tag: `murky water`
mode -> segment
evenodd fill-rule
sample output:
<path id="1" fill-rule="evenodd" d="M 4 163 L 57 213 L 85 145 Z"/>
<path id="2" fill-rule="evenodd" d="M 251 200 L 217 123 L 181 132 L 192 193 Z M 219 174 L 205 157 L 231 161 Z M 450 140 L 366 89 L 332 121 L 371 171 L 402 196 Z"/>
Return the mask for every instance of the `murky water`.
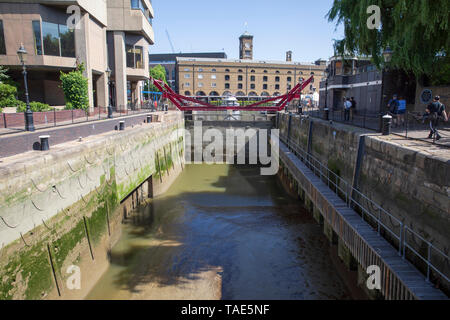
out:
<path id="1" fill-rule="evenodd" d="M 350 299 L 350 294 L 337 273 L 330 258 L 328 243 L 321 230 L 299 203 L 284 192 L 276 177 L 260 177 L 258 168 L 250 167 L 219 165 L 189 165 L 176 182 L 164 196 L 154 200 L 125 225 L 122 238 L 111 253 L 112 265 L 90 293 L 87 299 L 310 299 Z"/>

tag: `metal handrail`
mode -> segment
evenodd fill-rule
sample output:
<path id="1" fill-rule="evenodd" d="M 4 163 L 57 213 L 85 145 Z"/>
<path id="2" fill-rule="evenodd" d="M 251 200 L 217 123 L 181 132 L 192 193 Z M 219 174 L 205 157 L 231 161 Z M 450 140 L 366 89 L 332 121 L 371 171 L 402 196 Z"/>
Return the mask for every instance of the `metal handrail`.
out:
<path id="1" fill-rule="evenodd" d="M 450 278 L 431 262 L 432 251 L 436 252 L 445 260 L 449 261 L 449 256 L 436 247 L 430 242 L 409 228 L 397 218 L 388 212 L 375 202 L 370 199 L 359 191 L 354 188 L 345 180 L 332 171 L 319 160 L 312 155 L 308 153 L 300 146 L 286 137 L 280 135 L 280 140 L 285 143 L 306 166 L 313 171 L 316 176 L 319 176 L 321 180 L 325 177 L 327 178 L 328 187 L 339 196 L 339 191 L 343 193 L 345 197 L 345 201 L 348 208 L 353 208 L 355 204 L 361 209 L 363 221 L 365 215 L 371 217 L 377 225 L 377 232 L 381 237 L 381 227 L 395 238 L 399 244 L 399 254 L 403 259 L 407 259 L 406 254 L 406 249 L 410 250 L 418 257 L 427 264 L 427 272 L 426 279 L 430 282 L 431 269 L 437 273 L 446 281 L 450 283 Z M 409 244 L 407 240 L 407 232 L 420 239 L 428 245 L 428 252 L 427 257 L 424 257 Z M 378 213 L 378 217 L 363 206 L 363 204 L 354 199 L 353 194 L 358 195 L 371 204 Z M 399 233 L 393 230 L 382 221 L 382 213 L 398 224 L 400 231 Z M 330 178 L 330 174 L 336 179 L 334 183 Z M 327 175 L 323 175 L 322 169 L 326 169 Z M 339 187 L 340 182 L 344 184 L 344 188 Z M 330 185 L 333 185 L 335 189 L 330 188 Z M 318 175 L 317 171 L 321 172 Z"/>

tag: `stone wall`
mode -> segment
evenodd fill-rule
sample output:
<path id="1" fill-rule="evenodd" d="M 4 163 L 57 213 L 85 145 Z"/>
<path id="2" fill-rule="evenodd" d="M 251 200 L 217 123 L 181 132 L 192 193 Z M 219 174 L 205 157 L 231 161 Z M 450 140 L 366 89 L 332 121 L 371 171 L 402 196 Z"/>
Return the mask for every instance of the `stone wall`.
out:
<path id="1" fill-rule="evenodd" d="M 363 193 L 401 221 L 409 228 L 416 232 L 448 255 L 450 250 L 450 162 L 433 154 L 402 146 L 381 138 L 377 135 L 357 128 L 310 118 L 301 118 L 293 115 L 291 119 L 290 139 L 307 151 L 310 124 L 313 120 L 310 150 L 312 155 L 317 158 L 331 170 L 344 179 L 351 185 L 355 178 L 355 168 L 357 161 L 360 137 L 364 135 L 364 149 L 361 160 L 361 169 L 356 177 L 358 181 L 358 189 Z M 289 114 L 279 114 L 278 124 L 281 130 L 280 135 L 284 136 L 288 135 Z M 417 238 L 407 239 L 417 245 L 416 249 L 426 256 L 426 247 L 423 241 Z M 384 223 L 393 228 L 394 223 L 388 219 Z M 445 270 L 449 271 L 448 266 L 443 266 Z M 439 259 L 434 262 L 440 264 Z"/>
<path id="2" fill-rule="evenodd" d="M 180 171 L 184 161 L 184 141 L 176 129 L 184 127 L 184 119 L 179 112 L 164 116 L 161 122 L 141 125 L 121 132 L 112 132 L 88 138 L 81 142 L 71 142 L 55 146 L 48 152 L 31 152 L 4 159 L 0 168 L 0 299 L 80 298 L 86 294 L 108 265 L 108 251 L 120 235 L 121 205 L 135 190 L 158 178 L 158 185 L 165 183 L 172 169 L 174 174 Z M 82 291 L 75 292 L 68 289 L 66 283 L 71 274 L 66 271 L 70 265 L 79 266 L 83 272 Z"/>

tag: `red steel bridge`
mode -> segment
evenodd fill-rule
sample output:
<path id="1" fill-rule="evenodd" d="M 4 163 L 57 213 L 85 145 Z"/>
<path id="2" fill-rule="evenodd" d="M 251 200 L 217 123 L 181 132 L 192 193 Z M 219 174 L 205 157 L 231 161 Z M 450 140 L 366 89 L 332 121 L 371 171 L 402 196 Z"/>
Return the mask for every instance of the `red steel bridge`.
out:
<path id="1" fill-rule="evenodd" d="M 245 106 L 229 106 L 225 105 L 219 106 L 213 105 L 192 97 L 188 97 L 175 93 L 167 84 L 160 80 L 150 79 L 153 83 L 163 94 L 162 99 L 168 99 L 181 111 L 225 111 L 229 110 L 238 111 L 261 111 L 276 112 L 281 111 L 293 100 L 300 97 L 302 91 L 311 83 L 313 76 L 310 77 L 310 78 L 298 84 L 291 90 L 287 94 L 271 98 Z"/>

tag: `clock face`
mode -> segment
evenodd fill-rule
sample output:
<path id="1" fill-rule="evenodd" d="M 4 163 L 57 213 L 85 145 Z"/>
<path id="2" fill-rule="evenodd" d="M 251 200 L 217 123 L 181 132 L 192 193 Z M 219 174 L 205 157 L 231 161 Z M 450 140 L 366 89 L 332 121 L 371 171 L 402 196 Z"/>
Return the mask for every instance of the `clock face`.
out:
<path id="1" fill-rule="evenodd" d="M 250 43 L 245 43 L 245 47 L 246 49 L 250 49 Z"/>

